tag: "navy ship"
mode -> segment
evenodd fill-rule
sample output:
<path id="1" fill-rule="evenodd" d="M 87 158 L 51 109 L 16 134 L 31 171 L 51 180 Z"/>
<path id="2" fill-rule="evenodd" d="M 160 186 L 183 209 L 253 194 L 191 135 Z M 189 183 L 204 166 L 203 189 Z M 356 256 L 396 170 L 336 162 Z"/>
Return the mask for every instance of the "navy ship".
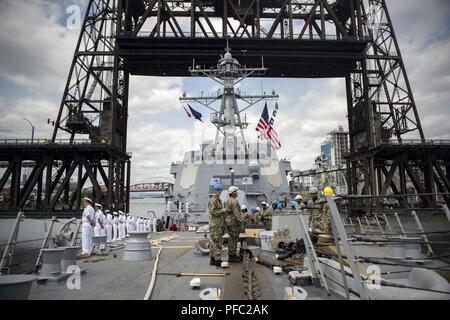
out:
<path id="1" fill-rule="evenodd" d="M 271 94 L 253 95 L 243 95 L 234 87 L 249 76 L 259 76 L 264 74 L 267 69 L 262 60 L 262 66 L 257 68 L 250 68 L 242 65 L 233 57 L 228 47 L 225 53 L 214 67 L 204 68 L 194 64 L 189 70 L 190 74 L 194 76 L 206 76 L 220 84 L 223 88 L 214 96 L 205 96 L 189 97 L 185 94 L 179 99 L 183 103 L 197 103 L 211 110 L 210 121 L 216 128 L 215 139 L 201 144 L 199 149 L 186 152 L 181 162 L 172 163 L 170 172 L 176 179 L 171 197 L 176 205 L 174 211 L 182 204 L 188 203 L 190 215 L 187 220 L 199 224 L 207 222 L 207 204 L 215 181 L 220 181 L 225 189 L 232 185 L 239 188 L 239 202 L 249 208 L 260 206 L 261 202 L 269 202 L 274 200 L 285 201 L 290 197 L 288 174 L 292 171 L 290 162 L 284 159 L 279 160 L 276 153 L 269 140 L 261 140 L 257 143 L 247 143 L 245 132 L 249 125 L 243 112 L 263 101 L 275 100 L 279 97 L 273 90 Z M 220 103 L 220 110 L 215 110 L 211 105 Z M 245 105 L 240 108 L 238 101 Z"/>

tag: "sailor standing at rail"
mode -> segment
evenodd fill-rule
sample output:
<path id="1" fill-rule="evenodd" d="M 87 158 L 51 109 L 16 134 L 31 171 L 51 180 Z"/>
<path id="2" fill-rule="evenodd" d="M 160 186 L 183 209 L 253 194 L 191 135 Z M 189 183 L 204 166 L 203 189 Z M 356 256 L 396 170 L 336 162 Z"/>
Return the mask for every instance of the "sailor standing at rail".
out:
<path id="1" fill-rule="evenodd" d="M 123 239 L 125 239 L 128 235 L 128 214 L 123 212 L 122 211 L 123 215 Z"/>
<path id="2" fill-rule="evenodd" d="M 105 214 L 106 212 L 105 227 L 107 238 L 107 243 L 110 243 L 112 240 L 113 219 L 113 217 L 108 209 L 107 211 L 106 209 Z"/>
<path id="3" fill-rule="evenodd" d="M 142 232 L 146 231 L 146 221 L 144 217 L 142 217 L 141 220 L 141 230 Z"/>
<path id="4" fill-rule="evenodd" d="M 137 231 L 137 218 L 136 216 L 132 216 L 131 226 L 132 230 L 133 231 Z"/>
<path id="5" fill-rule="evenodd" d="M 136 231 L 139 232 L 140 232 L 140 216 L 137 216 L 136 219 Z"/>
<path id="6" fill-rule="evenodd" d="M 118 213 L 114 211 L 113 214 L 114 215 L 113 220 L 113 237 L 112 241 L 116 241 L 120 238 L 118 236 L 119 222 Z"/>
<path id="7" fill-rule="evenodd" d="M 128 232 L 130 231 L 129 222 L 129 214 L 127 213 L 124 214 L 125 222 L 125 237 L 129 237 L 129 236 Z"/>
<path id="8" fill-rule="evenodd" d="M 142 231 L 147 231 L 146 228 L 147 219 L 143 217 L 142 220 Z"/>
<path id="9" fill-rule="evenodd" d="M 123 215 L 122 211 L 119 211 L 119 219 L 118 217 L 119 225 L 118 223 L 119 228 L 118 233 L 119 231 L 119 236 L 118 240 L 122 240 L 124 236 L 123 233 Z"/>
<path id="10" fill-rule="evenodd" d="M 101 205 L 100 204 L 100 209 L 102 220 L 101 236 L 107 236 L 106 225 L 106 217 L 105 213 L 104 213 Z"/>
<path id="11" fill-rule="evenodd" d="M 118 224 L 118 236 L 117 240 L 121 240 L 122 238 L 122 223 L 123 223 L 121 211 L 119 211 L 118 214 L 118 220 L 117 218 Z"/>
<path id="12" fill-rule="evenodd" d="M 102 234 L 102 230 L 104 230 L 104 215 L 101 209 L 102 209 L 102 206 L 100 204 L 96 203 L 95 204 L 95 220 L 94 235 L 97 236 L 101 236 Z"/>
<path id="13" fill-rule="evenodd" d="M 123 211 L 122 213 L 123 224 L 122 228 L 123 228 L 122 234 L 123 238 L 121 239 L 126 239 L 127 233 L 127 217 L 125 213 Z"/>
<path id="14" fill-rule="evenodd" d="M 144 231 L 148 231 L 146 229 L 147 226 L 146 223 L 146 218 L 143 218 L 142 221 L 142 229 L 143 233 Z"/>
<path id="15" fill-rule="evenodd" d="M 141 219 L 138 215 L 136 218 L 136 231 L 139 232 L 141 227 L 140 223 Z"/>
<path id="16" fill-rule="evenodd" d="M 84 207 L 82 217 L 82 254 L 90 254 L 93 248 L 92 246 L 93 226 L 95 222 L 95 212 L 92 206 L 92 200 L 88 198 L 83 198 L 82 203 Z"/>
<path id="17" fill-rule="evenodd" d="M 132 216 L 131 214 L 127 214 L 127 236 L 131 230 L 132 231 L 133 231 L 132 226 Z"/>
<path id="18" fill-rule="evenodd" d="M 183 210 L 183 202 L 180 201 L 179 203 L 178 210 L 179 215 L 180 217 Z"/>
<path id="19" fill-rule="evenodd" d="M 126 234 L 125 233 L 125 217 L 123 212 L 121 211 L 119 211 L 119 239 L 121 240 L 125 239 Z"/>
<path id="20" fill-rule="evenodd" d="M 157 220 L 156 216 L 153 216 L 152 223 L 152 228 L 153 232 L 157 232 Z"/>
<path id="21" fill-rule="evenodd" d="M 151 232 L 152 230 L 152 219 L 151 215 L 148 219 L 147 217 L 146 224 L 146 231 Z"/>
<path id="22" fill-rule="evenodd" d="M 145 230 L 145 218 L 143 217 L 141 217 L 141 232 L 144 232 Z"/>

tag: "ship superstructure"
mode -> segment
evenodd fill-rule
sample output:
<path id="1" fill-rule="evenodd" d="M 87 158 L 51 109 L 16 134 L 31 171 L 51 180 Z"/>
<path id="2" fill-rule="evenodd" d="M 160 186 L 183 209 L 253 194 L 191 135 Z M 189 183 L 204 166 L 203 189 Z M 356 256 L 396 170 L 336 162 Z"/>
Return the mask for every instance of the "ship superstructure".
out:
<path id="1" fill-rule="evenodd" d="M 179 100 L 183 103 L 197 103 L 211 110 L 210 121 L 216 128 L 215 141 L 202 142 L 199 150 L 193 150 L 186 153 L 182 162 L 172 164 L 170 173 L 176 178 L 172 195 L 175 203 L 190 203 L 190 212 L 201 213 L 206 212 L 208 198 L 212 193 L 212 185 L 219 179 L 225 188 L 235 184 L 239 189 L 239 202 L 249 207 L 259 206 L 262 201 L 283 200 L 289 196 L 289 187 L 287 175 L 291 170 L 290 162 L 286 160 L 279 160 L 269 141 L 261 140 L 257 143 L 248 143 L 245 136 L 245 130 L 249 126 L 244 111 L 262 101 L 269 100 L 275 100 L 279 97 L 274 91 L 270 94 L 252 95 L 244 95 L 235 87 L 238 83 L 250 76 L 262 76 L 267 69 L 262 60 L 262 66 L 257 68 L 251 68 L 241 65 L 232 55 L 228 47 L 216 66 L 209 68 L 204 68 L 194 64 L 189 70 L 190 74 L 194 76 L 207 76 L 221 85 L 223 89 L 213 96 L 188 97 L 185 93 Z M 211 106 L 220 101 L 220 109 L 216 110 Z M 246 105 L 239 110 L 238 100 Z M 196 214 L 198 223 L 208 217 L 199 218 Z"/>

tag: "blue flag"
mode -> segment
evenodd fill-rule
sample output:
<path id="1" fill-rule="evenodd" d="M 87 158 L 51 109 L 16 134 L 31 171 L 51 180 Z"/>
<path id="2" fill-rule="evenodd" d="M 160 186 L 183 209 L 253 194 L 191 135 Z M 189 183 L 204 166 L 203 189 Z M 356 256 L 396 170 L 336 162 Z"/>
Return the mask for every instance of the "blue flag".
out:
<path id="1" fill-rule="evenodd" d="M 188 104 L 188 108 L 189 107 L 192 114 L 194 118 L 202 122 L 202 114 L 199 112 L 195 110 Z"/>

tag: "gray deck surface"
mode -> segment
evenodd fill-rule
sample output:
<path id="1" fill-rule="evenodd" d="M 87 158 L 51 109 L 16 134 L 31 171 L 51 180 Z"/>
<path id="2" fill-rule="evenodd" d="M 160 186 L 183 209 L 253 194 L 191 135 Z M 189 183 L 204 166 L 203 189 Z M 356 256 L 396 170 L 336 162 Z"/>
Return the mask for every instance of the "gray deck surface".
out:
<path id="1" fill-rule="evenodd" d="M 228 270 L 209 265 L 209 256 L 196 255 L 193 251 L 194 240 L 204 238 L 201 234 L 177 232 L 178 238 L 162 243 L 163 249 L 160 256 L 158 267 L 158 272 L 151 300 L 199 300 L 199 294 L 202 289 L 209 288 L 219 288 L 223 291 L 222 300 L 246 300 L 243 290 L 242 269 L 242 264 L 230 264 Z M 122 261 L 124 249 L 119 249 L 112 252 L 118 254 L 115 259 L 112 253 L 105 257 L 94 256 L 91 263 L 89 259 L 81 259 L 76 263 L 87 272 L 81 276 L 81 290 L 68 290 L 65 280 L 59 283 L 33 284 L 30 295 L 30 299 L 50 299 L 75 300 L 79 299 L 94 300 L 140 300 L 144 298 L 150 282 L 154 263 L 159 247 L 152 247 L 153 260 L 141 262 Z M 284 299 L 284 288 L 290 285 L 286 274 L 274 275 L 270 268 L 252 262 L 258 280 L 262 299 L 272 299 L 279 300 Z M 200 290 L 194 290 L 190 288 L 189 283 L 195 276 L 184 276 L 166 275 L 158 273 L 180 273 L 178 272 L 201 273 L 231 272 L 225 277 L 200 277 L 202 282 Z M 328 298 L 324 290 L 311 287 L 307 287 L 308 299 L 335 299 L 340 297 L 334 295 Z M 152 235 L 152 240 L 168 236 L 168 231 Z"/>
<path id="2" fill-rule="evenodd" d="M 143 299 L 150 283 L 152 270 L 159 247 L 152 247 L 153 261 L 136 262 L 122 261 L 124 249 L 114 251 L 118 256 L 113 258 L 113 254 L 103 257 L 94 256 L 92 260 L 97 262 L 90 263 L 88 259 L 81 259 L 77 261 L 78 265 L 87 272 L 81 276 L 81 290 L 68 290 L 65 280 L 59 283 L 33 284 L 30 295 L 30 299 L 62 299 L 73 300 L 78 299 L 97 300 L 106 299 L 129 300 Z M 179 232 L 178 238 L 162 244 L 164 248 L 160 256 L 158 267 L 158 272 L 170 273 L 187 272 L 223 272 L 223 269 L 209 265 L 209 257 L 193 254 L 193 244 L 196 239 L 203 239 L 202 235 Z M 199 299 L 200 290 L 191 290 L 188 283 L 195 277 L 177 277 L 173 275 L 157 275 L 156 282 L 151 299 Z M 209 287 L 218 287 L 223 289 L 224 278 L 214 277 L 201 277 L 202 282 L 201 289 Z M 170 235 L 166 231 L 152 236 L 152 240 Z"/>

